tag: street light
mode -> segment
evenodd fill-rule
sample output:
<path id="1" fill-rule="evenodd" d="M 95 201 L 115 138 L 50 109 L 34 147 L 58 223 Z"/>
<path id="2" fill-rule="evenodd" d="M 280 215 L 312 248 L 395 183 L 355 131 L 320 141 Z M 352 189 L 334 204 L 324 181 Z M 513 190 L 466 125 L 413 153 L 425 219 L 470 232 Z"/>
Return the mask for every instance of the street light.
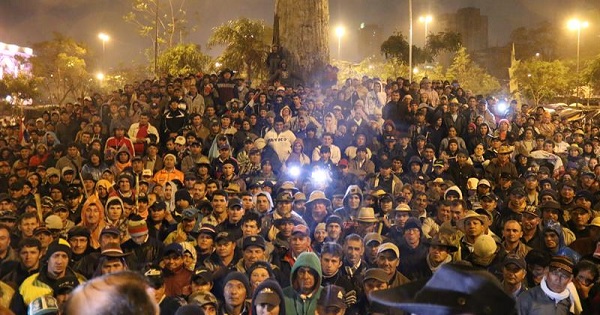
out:
<path id="1" fill-rule="evenodd" d="M 425 15 L 427 16 L 423 16 L 419 17 L 419 22 L 424 23 L 425 28 L 425 42 L 427 41 L 428 31 L 428 25 L 432 20 L 432 16 L 430 15 Z"/>
<path id="2" fill-rule="evenodd" d="M 576 67 L 577 79 L 578 77 L 577 84 L 577 98 L 579 99 L 579 80 L 580 58 L 580 41 L 581 29 L 586 28 L 590 25 L 587 21 L 582 21 L 576 18 L 569 20 L 568 25 L 569 29 L 577 31 L 577 48 Z"/>
<path id="3" fill-rule="evenodd" d="M 110 36 L 107 34 L 102 32 L 98 34 L 98 38 L 102 41 L 102 67 L 105 67 L 105 48 L 106 42 L 110 40 Z"/>
<path id="4" fill-rule="evenodd" d="M 341 39 L 345 34 L 345 29 L 343 26 L 339 26 L 335 28 L 335 33 L 338 39 L 338 46 L 337 57 L 338 61 L 340 59 L 341 51 Z"/>

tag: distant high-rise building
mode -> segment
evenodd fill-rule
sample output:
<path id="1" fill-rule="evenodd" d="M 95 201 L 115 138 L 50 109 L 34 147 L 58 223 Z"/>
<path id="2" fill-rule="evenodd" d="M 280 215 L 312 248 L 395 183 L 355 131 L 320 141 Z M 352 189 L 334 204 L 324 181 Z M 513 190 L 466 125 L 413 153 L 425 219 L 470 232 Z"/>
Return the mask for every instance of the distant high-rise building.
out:
<path id="1" fill-rule="evenodd" d="M 358 33 L 357 48 L 358 53 L 361 60 L 367 57 L 381 54 L 380 49 L 382 42 L 382 29 L 379 25 L 375 24 L 369 24 L 361 23 Z"/>
<path id="2" fill-rule="evenodd" d="M 488 17 L 481 15 L 480 8 L 467 7 L 458 10 L 456 13 L 444 14 L 439 17 L 439 28 L 444 31 L 453 31 L 461 34 L 463 46 L 465 46 L 470 52 L 486 49 L 488 48 Z"/>

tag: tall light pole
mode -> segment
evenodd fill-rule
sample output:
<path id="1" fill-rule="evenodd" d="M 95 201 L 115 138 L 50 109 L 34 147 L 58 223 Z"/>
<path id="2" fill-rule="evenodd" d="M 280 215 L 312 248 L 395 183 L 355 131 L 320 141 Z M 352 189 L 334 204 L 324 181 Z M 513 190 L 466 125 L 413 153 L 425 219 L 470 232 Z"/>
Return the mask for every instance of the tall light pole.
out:
<path id="1" fill-rule="evenodd" d="M 571 19 L 568 23 L 568 27 L 572 30 L 578 31 L 577 32 L 577 53 L 576 62 L 577 84 L 577 97 L 579 100 L 579 87 L 580 83 L 579 81 L 580 59 L 580 41 L 581 29 L 586 28 L 590 25 L 587 21 L 583 21 L 576 18 L 575 19 Z"/>
<path id="2" fill-rule="evenodd" d="M 154 52 L 154 71 L 158 79 L 158 37 L 159 31 L 158 33 L 159 17 L 159 0 L 154 0 L 156 1 L 155 14 L 155 31 Z"/>
<path id="3" fill-rule="evenodd" d="M 338 40 L 337 59 L 340 60 L 341 52 L 341 40 L 342 38 L 345 34 L 345 28 L 342 26 L 338 26 L 337 28 L 336 26 L 335 33 L 336 35 Z"/>
<path id="4" fill-rule="evenodd" d="M 425 43 L 427 42 L 428 30 L 428 25 L 432 20 L 432 16 L 430 15 L 425 15 L 427 16 L 423 16 L 419 17 L 419 22 L 424 23 L 425 37 Z"/>
<path id="5" fill-rule="evenodd" d="M 98 38 L 102 41 L 102 66 L 104 69 L 105 65 L 105 48 L 106 42 L 110 40 L 110 36 L 107 34 L 102 32 L 98 34 Z"/>
<path id="6" fill-rule="evenodd" d="M 413 36 L 413 19 L 412 4 L 412 0 L 409 0 L 409 80 L 412 84 L 412 56 Z"/>

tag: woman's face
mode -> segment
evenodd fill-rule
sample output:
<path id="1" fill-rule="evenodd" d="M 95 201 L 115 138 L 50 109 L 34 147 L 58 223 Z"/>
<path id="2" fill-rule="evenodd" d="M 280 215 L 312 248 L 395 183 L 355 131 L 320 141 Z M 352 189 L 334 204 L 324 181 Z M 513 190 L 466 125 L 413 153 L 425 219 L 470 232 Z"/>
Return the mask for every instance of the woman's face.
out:
<path id="1" fill-rule="evenodd" d="M 93 165 L 98 165 L 100 162 L 100 157 L 94 154 L 93 154 L 90 159 Z"/>
<path id="2" fill-rule="evenodd" d="M 449 144 L 448 147 L 451 152 L 456 152 L 458 149 L 458 144 L 457 144 L 453 142 Z"/>
<path id="3" fill-rule="evenodd" d="M 171 200 L 173 189 L 171 185 L 166 185 L 165 190 L 165 196 L 164 196 L 166 200 Z"/>
<path id="4" fill-rule="evenodd" d="M 39 183 L 39 180 L 37 176 L 33 175 L 28 177 L 29 182 L 31 183 L 33 187 L 38 187 Z"/>
<path id="5" fill-rule="evenodd" d="M 267 270 L 263 268 L 257 268 L 251 273 L 250 278 L 250 282 L 252 286 L 253 290 L 261 283 L 267 279 L 269 278 L 269 274 Z"/>
<path id="6" fill-rule="evenodd" d="M 296 143 L 295 145 L 294 143 L 294 152 L 297 153 L 301 153 L 302 151 L 302 145 L 300 143 Z"/>
<path id="7" fill-rule="evenodd" d="M 448 137 L 456 137 L 457 133 L 455 128 L 449 128 L 448 131 Z"/>
<path id="8" fill-rule="evenodd" d="M 481 125 L 480 127 L 480 131 L 482 135 L 484 135 L 488 133 L 488 129 L 487 125 Z"/>

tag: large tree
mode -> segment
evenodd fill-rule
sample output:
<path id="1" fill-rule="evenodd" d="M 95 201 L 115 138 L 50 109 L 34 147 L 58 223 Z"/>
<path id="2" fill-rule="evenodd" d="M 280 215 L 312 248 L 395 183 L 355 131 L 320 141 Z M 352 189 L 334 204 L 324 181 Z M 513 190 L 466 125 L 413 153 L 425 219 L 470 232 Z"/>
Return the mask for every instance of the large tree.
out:
<path id="1" fill-rule="evenodd" d="M 268 40 L 272 34 L 271 28 L 267 27 L 262 20 L 251 20 L 247 18 L 242 18 L 229 21 L 213 29 L 213 33 L 210 38 L 208 43 L 208 47 L 213 47 L 216 45 L 221 45 L 225 46 L 225 50 L 219 58 L 219 62 L 225 67 L 240 71 L 250 80 L 265 74 L 265 61 L 269 47 Z"/>
<path id="2" fill-rule="evenodd" d="M 557 60 L 550 62 L 544 61 L 534 57 L 524 61 L 521 61 L 515 73 L 520 89 L 524 92 L 525 96 L 537 105 L 544 101 L 549 101 L 553 98 L 562 94 L 565 95 L 572 86 L 569 77 L 571 74 L 568 68 L 562 61 Z"/>
<path id="3" fill-rule="evenodd" d="M 184 42 L 184 38 L 191 32 L 195 31 L 196 25 L 190 22 L 189 16 L 194 14 L 188 13 L 188 4 L 186 0 L 128 0 L 131 4 L 131 11 L 123 16 L 124 20 L 136 26 L 138 34 L 142 37 L 148 39 L 153 45 L 146 50 L 146 54 L 152 61 L 154 54 L 154 46 L 158 40 L 158 56 L 162 52 Z"/>
<path id="4" fill-rule="evenodd" d="M 318 79 L 319 74 L 329 62 L 330 57 L 329 46 L 329 5 L 328 0 L 312 0 L 308 1 L 286 0 L 275 0 L 275 7 L 274 28 L 273 43 L 279 45 L 283 50 L 285 54 L 291 70 L 310 83 Z"/>
<path id="5" fill-rule="evenodd" d="M 463 88 L 472 90 L 476 94 L 480 94 L 487 95 L 499 91 L 501 87 L 497 79 L 487 73 L 484 69 L 474 62 L 466 51 L 466 48 L 461 46 L 455 56 L 453 62 L 447 71 L 446 76 L 447 79 L 452 80 L 456 79 Z"/>
<path id="6" fill-rule="evenodd" d="M 187 75 L 191 73 L 196 73 L 208 69 L 211 59 L 210 57 L 201 52 L 199 45 L 191 44 L 179 44 L 163 52 L 158 58 L 158 73 L 160 76 L 167 75 L 177 76 L 182 75 Z"/>
<path id="7" fill-rule="evenodd" d="M 83 96 L 90 86 L 94 84 L 91 76 L 87 69 L 89 53 L 87 48 L 82 44 L 77 42 L 73 39 L 55 32 L 53 40 L 36 43 L 32 47 L 35 53 L 30 59 L 32 66 L 32 74 L 39 79 L 41 91 L 44 101 L 54 104 L 63 104 L 69 97 L 75 99 Z"/>

